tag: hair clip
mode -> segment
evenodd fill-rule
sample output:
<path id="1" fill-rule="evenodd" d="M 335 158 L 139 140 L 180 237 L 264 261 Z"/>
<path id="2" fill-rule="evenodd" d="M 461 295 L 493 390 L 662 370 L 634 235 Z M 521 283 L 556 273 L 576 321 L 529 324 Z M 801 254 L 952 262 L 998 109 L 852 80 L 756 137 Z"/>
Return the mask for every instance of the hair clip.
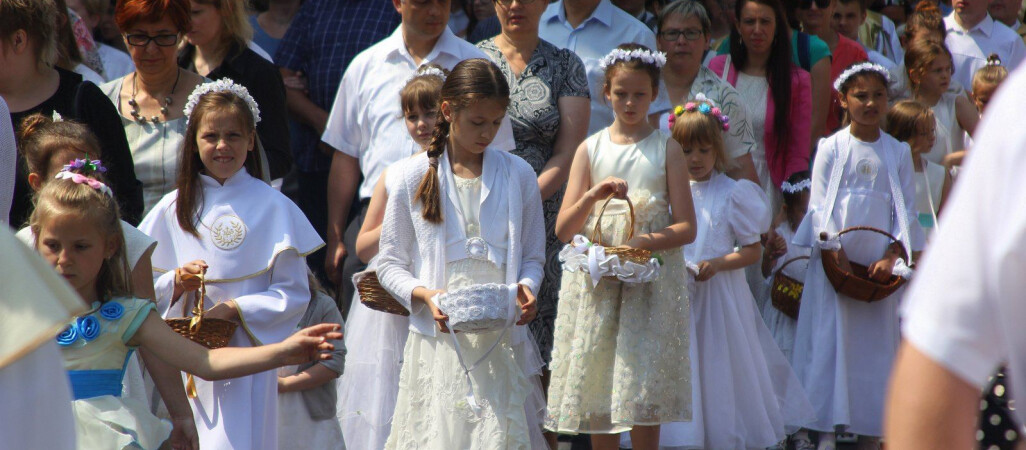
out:
<path id="1" fill-rule="evenodd" d="M 63 166 L 61 172 L 95 172 L 106 173 L 107 169 L 102 164 L 101 160 L 92 160 L 88 159 L 88 153 L 84 159 L 73 159 L 70 163 Z"/>
<path id="2" fill-rule="evenodd" d="M 782 192 L 790 194 L 794 194 L 802 191 L 811 188 L 811 179 L 805 179 L 795 184 L 792 184 L 787 181 L 783 181 L 781 188 Z"/>
<path id="3" fill-rule="evenodd" d="M 202 96 L 212 92 L 228 92 L 242 99 L 247 105 L 253 117 L 254 124 L 259 123 L 261 119 L 259 107 L 251 95 L 246 87 L 236 83 L 230 79 L 226 78 L 220 80 L 204 83 L 197 86 L 189 96 L 183 111 L 186 118 L 186 125 L 187 125 L 194 109 Z"/>
<path id="4" fill-rule="evenodd" d="M 78 184 L 86 184 L 92 188 L 105 194 L 109 197 L 113 197 L 113 194 L 110 188 L 102 182 L 96 179 L 80 173 L 62 170 L 55 177 L 55 179 L 68 179 Z"/>
<path id="5" fill-rule="evenodd" d="M 868 62 L 863 62 L 851 66 L 840 74 L 834 82 L 833 84 L 834 90 L 840 92 L 842 88 L 849 78 L 860 73 L 871 71 L 880 74 L 888 84 L 890 81 L 890 74 L 887 69 L 880 65 Z"/>
<path id="6" fill-rule="evenodd" d="M 647 64 L 655 65 L 658 68 L 662 68 L 666 61 L 665 53 L 646 49 L 639 49 L 627 50 L 616 48 L 600 60 L 600 68 L 604 70 L 619 61 L 628 62 L 634 60 L 639 60 Z"/>
<path id="7" fill-rule="evenodd" d="M 55 111 L 52 112 L 51 120 L 55 123 L 64 121 L 62 115 L 55 110 Z"/>

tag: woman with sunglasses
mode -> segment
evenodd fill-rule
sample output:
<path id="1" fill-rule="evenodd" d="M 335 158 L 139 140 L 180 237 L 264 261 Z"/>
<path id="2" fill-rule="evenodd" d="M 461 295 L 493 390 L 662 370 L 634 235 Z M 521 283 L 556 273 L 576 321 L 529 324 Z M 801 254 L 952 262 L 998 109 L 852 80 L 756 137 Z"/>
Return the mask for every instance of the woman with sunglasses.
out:
<path id="1" fill-rule="evenodd" d="M 82 75 L 56 67 L 57 56 L 56 45 L 58 8 L 53 0 L 0 0 L 0 74 L 0 94 L 9 106 L 11 123 L 17 128 L 25 117 L 37 113 L 48 115 L 58 114 L 64 118 L 85 124 L 97 137 L 104 150 L 108 178 L 125 220 L 136 225 L 141 218 L 143 209 L 142 192 L 133 167 L 133 159 L 116 111 L 95 84 L 83 81 Z M 31 194 L 23 164 L 17 164 L 14 198 L 8 224 L 19 227 L 24 224 L 32 211 Z"/>
<path id="2" fill-rule="evenodd" d="M 846 69 L 857 62 L 868 61 L 868 54 L 859 43 L 841 35 L 831 24 L 837 0 L 804 0 L 799 2 L 797 15 L 805 32 L 818 37 L 829 47 L 832 56 L 830 66 L 830 79 L 835 80 Z M 823 136 L 831 135 L 842 126 L 842 111 L 837 91 L 831 87 L 830 104 Z"/>
<path id="3" fill-rule="evenodd" d="M 137 175 L 142 183 L 145 208 L 147 212 L 166 194 L 174 189 L 178 171 L 179 152 L 186 129 L 186 119 L 183 112 L 188 96 L 196 86 L 204 81 L 203 77 L 178 67 L 176 59 L 178 44 L 191 27 L 190 0 L 123 0 L 116 3 L 115 20 L 124 37 L 136 70 L 123 77 L 104 84 L 100 87 L 120 113 L 120 124 L 128 140 Z"/>

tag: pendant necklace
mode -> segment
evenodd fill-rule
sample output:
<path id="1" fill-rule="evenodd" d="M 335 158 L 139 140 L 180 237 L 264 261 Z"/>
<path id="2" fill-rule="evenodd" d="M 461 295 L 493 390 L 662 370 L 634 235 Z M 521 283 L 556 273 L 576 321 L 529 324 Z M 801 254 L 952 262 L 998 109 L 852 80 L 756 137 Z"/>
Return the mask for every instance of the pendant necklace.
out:
<path id="1" fill-rule="evenodd" d="M 134 119 L 141 124 L 145 124 L 148 120 L 156 124 L 160 122 L 160 116 L 155 115 L 150 118 L 141 115 L 139 111 L 139 107 L 136 100 L 138 72 L 133 77 L 133 85 L 132 94 L 128 104 L 132 107 L 131 114 Z M 168 109 L 172 102 L 172 98 L 180 78 L 181 70 L 179 68 L 176 74 L 176 78 L 169 95 L 164 98 L 164 103 L 160 109 L 161 114 L 166 118 L 168 113 Z"/>

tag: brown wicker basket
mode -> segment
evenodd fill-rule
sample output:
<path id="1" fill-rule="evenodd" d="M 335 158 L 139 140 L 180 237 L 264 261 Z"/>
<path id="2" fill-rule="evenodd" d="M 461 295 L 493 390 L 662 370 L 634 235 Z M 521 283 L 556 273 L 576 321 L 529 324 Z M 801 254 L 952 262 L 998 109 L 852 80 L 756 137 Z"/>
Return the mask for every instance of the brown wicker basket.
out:
<path id="1" fill-rule="evenodd" d="M 409 316 L 410 312 L 398 301 L 382 287 L 374 271 L 370 271 L 361 275 L 356 282 L 356 287 L 362 304 L 373 310 L 404 316 Z"/>
<path id="2" fill-rule="evenodd" d="M 205 281 L 203 276 L 199 275 L 200 281 L 200 289 L 194 294 L 197 299 L 196 304 L 192 311 L 192 317 L 165 319 L 168 326 L 181 335 L 199 344 L 211 349 L 221 348 L 227 345 L 237 326 L 235 322 L 228 320 L 202 317 L 204 313 Z M 188 315 L 188 301 L 182 300 L 183 315 Z"/>
<path id="3" fill-rule="evenodd" d="M 620 259 L 642 265 L 646 264 L 652 258 L 652 251 L 620 245 L 618 246 L 605 246 L 605 254 L 611 256 L 618 256 Z M 606 209 L 610 202 L 614 198 L 611 194 L 603 203 L 591 235 L 589 238 L 594 244 L 604 246 L 601 230 L 602 218 Z M 634 235 L 635 212 L 634 207 L 630 199 L 625 197 L 628 206 L 629 212 L 627 227 L 627 234 L 624 241 L 630 241 Z M 616 280 L 616 276 L 606 276 L 602 278 Z"/>
<path id="4" fill-rule="evenodd" d="M 856 300 L 867 302 L 873 302 L 881 300 L 891 295 L 907 281 L 904 277 L 892 275 L 887 281 L 882 283 L 869 278 L 868 267 L 849 261 L 843 249 L 834 251 L 822 250 L 822 264 L 827 278 L 837 292 Z M 884 231 L 872 227 L 858 226 L 845 229 L 838 233 L 838 237 L 847 233 L 855 231 L 868 231 L 881 234 L 891 239 L 892 243 L 899 241 L 894 236 Z M 902 257 L 908 262 L 908 255 L 905 248 L 901 246 Z M 824 232 L 820 234 L 820 240 L 828 240 L 828 235 Z"/>
<path id="5" fill-rule="evenodd" d="M 771 300 L 774 307 L 792 319 L 798 319 L 801 298 L 804 286 L 803 282 L 797 280 L 784 274 L 784 269 L 789 265 L 800 260 L 809 260 L 808 256 L 799 256 L 786 261 L 774 274 L 771 292 Z"/>

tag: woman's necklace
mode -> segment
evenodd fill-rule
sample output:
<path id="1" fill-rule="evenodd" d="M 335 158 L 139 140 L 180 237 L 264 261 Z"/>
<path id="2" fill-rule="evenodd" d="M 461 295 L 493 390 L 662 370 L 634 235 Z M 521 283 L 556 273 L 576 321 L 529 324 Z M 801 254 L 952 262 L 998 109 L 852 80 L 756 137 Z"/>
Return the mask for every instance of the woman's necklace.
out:
<path id="1" fill-rule="evenodd" d="M 148 120 L 154 123 L 160 123 L 160 117 L 155 115 L 150 118 L 140 115 L 139 108 L 137 101 L 135 99 L 137 92 L 137 84 L 138 72 L 133 77 L 133 85 L 132 94 L 128 104 L 132 107 L 131 114 L 134 119 L 141 124 L 145 124 Z M 177 84 L 180 78 L 181 70 L 180 68 L 176 73 L 176 78 L 169 95 L 164 98 L 164 103 L 160 109 L 161 114 L 165 117 L 165 121 L 168 113 Z"/>

